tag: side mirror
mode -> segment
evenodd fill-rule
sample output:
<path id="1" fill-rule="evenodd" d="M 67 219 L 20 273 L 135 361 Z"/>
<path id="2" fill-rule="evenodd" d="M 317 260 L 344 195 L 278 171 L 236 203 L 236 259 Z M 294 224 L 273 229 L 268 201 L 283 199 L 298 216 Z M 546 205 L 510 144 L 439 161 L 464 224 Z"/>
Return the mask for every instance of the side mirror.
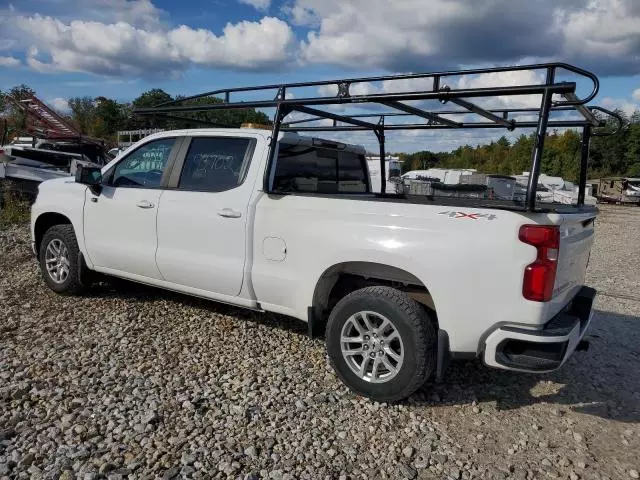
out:
<path id="1" fill-rule="evenodd" d="M 88 166 L 78 165 L 76 170 L 75 177 L 75 182 L 78 183 L 84 184 L 91 187 L 99 187 L 102 182 L 101 168 Z"/>

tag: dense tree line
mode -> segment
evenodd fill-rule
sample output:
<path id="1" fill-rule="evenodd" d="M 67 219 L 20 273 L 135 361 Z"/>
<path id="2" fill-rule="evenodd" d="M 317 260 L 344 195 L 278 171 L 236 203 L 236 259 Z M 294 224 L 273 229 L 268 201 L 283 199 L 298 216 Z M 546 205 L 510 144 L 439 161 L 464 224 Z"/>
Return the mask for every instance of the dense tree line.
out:
<path id="1" fill-rule="evenodd" d="M 530 169 L 531 159 L 534 137 L 533 133 L 529 135 L 522 135 L 512 142 L 503 136 L 498 140 L 485 145 L 460 147 L 450 152 L 440 152 L 422 151 L 409 154 L 401 153 L 400 157 L 404 160 L 403 171 L 437 167 L 446 168 L 474 168 L 484 173 L 519 174 Z M 621 112 L 617 112 L 625 118 L 625 127 L 620 133 L 609 136 L 593 136 L 590 146 L 589 177 L 594 178 L 613 175 L 624 175 L 640 177 L 640 111 L 628 117 Z M 581 134 L 574 130 L 567 130 L 562 133 L 556 131 L 549 133 L 545 141 L 542 163 L 542 172 L 554 176 L 560 176 L 571 181 L 578 181 L 581 144 Z"/>
<path id="2" fill-rule="evenodd" d="M 59 113 L 84 135 L 103 139 L 109 144 L 115 144 L 117 131 L 147 128 L 157 128 L 170 129 L 191 128 L 205 125 L 225 127 L 238 127 L 243 123 L 270 124 L 267 114 L 251 109 L 224 110 L 176 114 L 179 119 L 156 116 L 141 116 L 133 114 L 133 108 L 151 107 L 161 103 L 184 98 L 184 96 L 173 97 L 161 89 L 152 89 L 142 94 L 130 103 L 120 102 L 104 97 L 76 97 L 68 99 L 69 111 Z M 36 93 L 27 85 L 19 85 L 6 92 L 0 92 L 0 116 L 5 120 L 7 137 L 12 138 L 25 132 L 27 126 L 25 117 L 6 96 L 7 95 L 18 101 Z M 188 100 L 184 104 L 192 105 L 221 102 L 221 99 L 214 97 L 204 97 L 198 99 Z M 5 127 L 0 124 L 0 129 Z"/>

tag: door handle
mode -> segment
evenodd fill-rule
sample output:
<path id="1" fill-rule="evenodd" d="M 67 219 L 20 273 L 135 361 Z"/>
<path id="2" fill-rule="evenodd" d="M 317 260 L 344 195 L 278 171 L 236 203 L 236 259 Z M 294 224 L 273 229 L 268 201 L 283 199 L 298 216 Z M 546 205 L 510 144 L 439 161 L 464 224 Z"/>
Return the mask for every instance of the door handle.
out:
<path id="1" fill-rule="evenodd" d="M 147 200 L 142 200 L 136 204 L 137 207 L 145 209 L 153 208 L 154 206 L 155 205 Z"/>
<path id="2" fill-rule="evenodd" d="M 229 208 L 225 208 L 218 211 L 218 215 L 227 218 L 240 218 L 242 213 Z"/>

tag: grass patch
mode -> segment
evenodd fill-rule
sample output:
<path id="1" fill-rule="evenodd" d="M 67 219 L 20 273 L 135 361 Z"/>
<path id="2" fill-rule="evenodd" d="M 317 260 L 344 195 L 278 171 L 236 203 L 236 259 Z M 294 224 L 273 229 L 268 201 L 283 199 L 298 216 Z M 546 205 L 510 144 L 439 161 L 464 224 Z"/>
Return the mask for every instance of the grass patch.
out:
<path id="1" fill-rule="evenodd" d="M 0 187 L 0 229 L 5 229 L 11 226 L 24 224 L 29 222 L 30 218 L 30 204 L 24 197 L 24 196 L 13 190 L 6 184 L 2 184 Z"/>

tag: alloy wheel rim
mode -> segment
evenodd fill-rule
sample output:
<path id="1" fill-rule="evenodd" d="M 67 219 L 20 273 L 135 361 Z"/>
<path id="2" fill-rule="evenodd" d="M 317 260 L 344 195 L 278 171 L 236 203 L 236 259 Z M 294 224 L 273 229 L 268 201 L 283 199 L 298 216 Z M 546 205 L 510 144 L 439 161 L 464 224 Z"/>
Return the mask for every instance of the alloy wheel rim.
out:
<path id="1" fill-rule="evenodd" d="M 367 311 L 361 311 L 349 317 L 342 328 L 340 341 L 341 351 L 344 359 L 351 370 L 355 374 L 362 380 L 372 383 L 384 383 L 390 381 L 400 372 L 404 359 L 404 346 L 398 330 L 391 320 L 377 312 Z"/>
<path id="2" fill-rule="evenodd" d="M 64 242 L 59 239 L 53 239 L 48 244 L 45 251 L 45 263 L 47 272 L 52 281 L 58 284 L 64 283 L 68 277 L 70 270 L 70 264 L 68 250 Z"/>

